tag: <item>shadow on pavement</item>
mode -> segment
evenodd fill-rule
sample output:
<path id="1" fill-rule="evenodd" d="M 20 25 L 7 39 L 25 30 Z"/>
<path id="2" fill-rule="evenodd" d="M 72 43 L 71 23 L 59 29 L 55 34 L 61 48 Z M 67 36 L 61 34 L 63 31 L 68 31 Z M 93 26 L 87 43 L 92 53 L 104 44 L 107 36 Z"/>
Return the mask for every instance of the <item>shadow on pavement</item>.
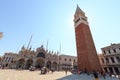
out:
<path id="1" fill-rule="evenodd" d="M 80 75 L 76 74 L 70 74 L 72 75 L 67 75 L 64 77 L 63 77 L 55 80 L 95 80 L 94 76 L 93 75 L 81 74 Z M 120 79 L 114 77 L 110 77 L 102 78 L 104 77 L 99 77 L 99 80 L 118 80 Z"/>
<path id="2" fill-rule="evenodd" d="M 67 75 L 64 77 L 63 77 L 55 80 L 75 80 L 75 75 L 71 74 L 72 75 Z"/>

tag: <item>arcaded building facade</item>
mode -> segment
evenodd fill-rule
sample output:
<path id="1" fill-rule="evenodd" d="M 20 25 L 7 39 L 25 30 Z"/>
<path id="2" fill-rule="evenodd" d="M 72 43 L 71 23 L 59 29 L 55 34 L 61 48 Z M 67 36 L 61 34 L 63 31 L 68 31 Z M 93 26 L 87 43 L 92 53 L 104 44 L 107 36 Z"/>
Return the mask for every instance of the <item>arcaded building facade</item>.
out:
<path id="1" fill-rule="evenodd" d="M 60 70 L 67 70 L 65 69 L 69 70 L 73 69 L 77 69 L 77 57 L 76 56 L 64 55 L 60 55 L 59 58 L 59 64 Z"/>
<path id="2" fill-rule="evenodd" d="M 0 58 L 0 66 L 1 64 L 1 56 Z"/>
<path id="3" fill-rule="evenodd" d="M 86 17 L 84 12 L 79 8 L 79 7 L 78 5 L 74 16 L 74 25 L 75 29 L 76 43 L 77 50 L 78 64 L 78 70 L 80 71 L 87 70 L 88 72 L 92 72 L 93 70 L 97 71 L 101 71 L 102 69 L 100 65 L 100 64 L 97 54 L 96 50 L 92 36 L 89 26 L 87 19 L 87 17 Z"/>
<path id="4" fill-rule="evenodd" d="M 2 57 L 0 62 L 1 66 L 8 68 L 10 68 L 12 61 L 17 58 L 18 55 L 16 53 L 8 52 L 9 53 L 5 53 L 3 57 Z"/>
<path id="5" fill-rule="evenodd" d="M 102 52 L 102 54 L 100 56 L 101 65 L 104 71 L 112 74 L 120 74 L 120 44 L 110 44 L 112 45 L 101 48 Z"/>
<path id="6" fill-rule="evenodd" d="M 45 50 L 43 46 L 40 47 L 35 50 L 36 51 L 29 49 L 27 49 L 23 46 L 19 52 L 17 53 L 19 54 L 10 52 L 9 53 L 5 53 L 0 63 L 1 63 L 1 66 L 5 68 L 20 69 L 29 69 L 31 65 L 32 66 L 36 67 L 36 69 L 41 69 L 43 67 L 47 67 L 48 69 L 61 70 L 67 69 L 69 70 L 73 68 L 76 68 L 77 66 L 77 57 L 73 56 L 65 55 L 60 55 L 58 54 L 60 53 L 56 52 Z"/>

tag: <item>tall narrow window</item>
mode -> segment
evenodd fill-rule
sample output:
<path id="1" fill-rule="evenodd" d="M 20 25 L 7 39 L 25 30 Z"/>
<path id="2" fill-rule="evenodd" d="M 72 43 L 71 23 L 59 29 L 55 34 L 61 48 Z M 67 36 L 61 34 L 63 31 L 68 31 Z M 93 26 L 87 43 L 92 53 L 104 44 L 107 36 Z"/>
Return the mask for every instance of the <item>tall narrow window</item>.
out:
<path id="1" fill-rule="evenodd" d="M 9 57 L 6 57 L 5 62 L 7 62 L 8 58 Z"/>
<path id="2" fill-rule="evenodd" d="M 71 59 L 68 60 L 71 62 Z"/>
<path id="3" fill-rule="evenodd" d="M 78 18 L 75 23 L 77 23 L 80 19 L 81 18 Z"/>
<path id="4" fill-rule="evenodd" d="M 75 63 L 75 58 L 74 61 Z"/>
<path id="5" fill-rule="evenodd" d="M 107 63 L 109 63 L 109 59 L 107 58 L 105 58 Z"/>
<path id="6" fill-rule="evenodd" d="M 111 53 L 109 49 L 108 51 L 110 53 Z"/>
<path id="7" fill-rule="evenodd" d="M 112 63 L 115 63 L 114 58 L 112 56 L 111 59 Z"/>
<path id="8" fill-rule="evenodd" d="M 120 62 L 120 57 L 117 56 L 116 58 L 118 62 L 119 64 Z"/>
<path id="9" fill-rule="evenodd" d="M 111 72 L 113 75 L 113 71 L 112 67 L 109 67 L 110 74 Z"/>
<path id="10" fill-rule="evenodd" d="M 118 67 L 114 67 L 115 72 L 118 74 L 120 73 Z"/>
<path id="11" fill-rule="evenodd" d="M 104 71 L 107 72 L 108 72 L 107 68 L 105 66 Z"/>
<path id="12" fill-rule="evenodd" d="M 114 53 L 116 53 L 116 49 L 113 49 Z"/>
<path id="13" fill-rule="evenodd" d="M 66 61 L 67 61 L 66 57 L 65 60 Z"/>
<path id="14" fill-rule="evenodd" d="M 105 55 L 106 53 L 106 51 L 102 51 L 104 52 Z"/>
<path id="15" fill-rule="evenodd" d="M 103 57 L 102 59 L 101 57 L 102 63 L 104 63 Z"/>

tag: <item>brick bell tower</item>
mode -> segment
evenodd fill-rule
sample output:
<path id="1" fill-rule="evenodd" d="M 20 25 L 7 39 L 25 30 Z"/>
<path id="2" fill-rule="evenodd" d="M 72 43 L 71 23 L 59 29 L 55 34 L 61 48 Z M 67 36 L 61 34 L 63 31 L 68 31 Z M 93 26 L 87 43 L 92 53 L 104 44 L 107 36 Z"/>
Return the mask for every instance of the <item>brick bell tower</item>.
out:
<path id="1" fill-rule="evenodd" d="M 78 5 L 77 4 L 77 8 L 74 16 L 74 25 L 75 29 L 76 43 L 77 50 L 78 64 L 78 69 L 79 71 L 83 70 L 81 71 L 88 70 L 86 71 L 91 72 L 95 70 L 96 71 L 102 71 L 102 68 L 101 68 L 99 60 L 97 54 L 93 39 L 91 33 L 87 19 L 87 17 L 86 17 L 84 12 L 80 9 Z"/>

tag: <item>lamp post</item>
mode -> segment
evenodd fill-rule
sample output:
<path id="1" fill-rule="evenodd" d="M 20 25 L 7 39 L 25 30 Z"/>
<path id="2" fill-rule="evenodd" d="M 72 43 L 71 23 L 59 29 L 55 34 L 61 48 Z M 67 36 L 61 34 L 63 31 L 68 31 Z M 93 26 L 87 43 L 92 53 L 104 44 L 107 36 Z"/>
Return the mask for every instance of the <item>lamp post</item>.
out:
<path id="1" fill-rule="evenodd" d="M 60 59 L 61 47 L 61 43 L 60 45 L 58 55 L 58 72 L 60 69 Z"/>
<path id="2" fill-rule="evenodd" d="M 60 54 L 59 56 L 59 66 L 58 67 L 60 71 Z"/>
<path id="3" fill-rule="evenodd" d="M 58 72 L 60 69 L 60 56 L 58 52 Z"/>
<path id="4" fill-rule="evenodd" d="M 73 70 L 73 61 L 71 61 L 71 67 Z"/>

